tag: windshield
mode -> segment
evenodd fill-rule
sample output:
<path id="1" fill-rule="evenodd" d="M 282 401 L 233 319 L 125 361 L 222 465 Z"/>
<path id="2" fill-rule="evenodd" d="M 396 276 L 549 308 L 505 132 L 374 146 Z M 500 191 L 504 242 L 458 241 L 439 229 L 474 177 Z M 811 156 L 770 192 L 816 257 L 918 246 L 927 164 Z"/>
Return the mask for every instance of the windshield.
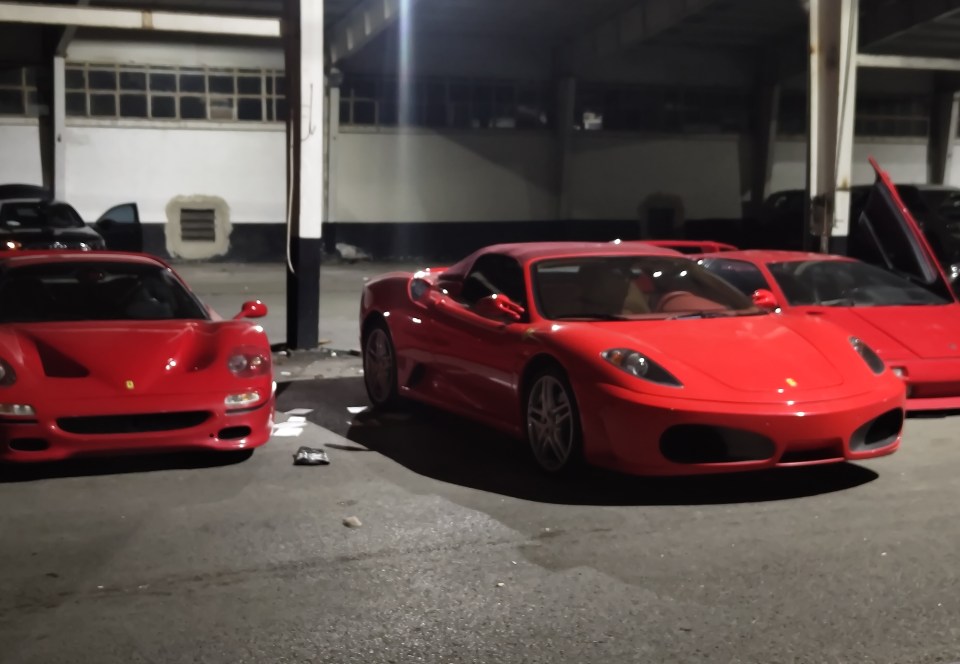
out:
<path id="1" fill-rule="evenodd" d="M 0 274 L 0 322 L 9 323 L 108 320 L 140 320 L 207 319 L 204 308 L 168 270 L 159 266 L 115 261 L 105 262 L 60 262 L 11 268 Z"/>
<path id="2" fill-rule="evenodd" d="M 770 263 L 768 267 L 791 306 L 895 306 L 945 304 L 946 300 L 894 273 L 859 261 L 813 261 Z"/>
<path id="3" fill-rule="evenodd" d="M 15 230 L 19 228 L 39 229 L 44 228 L 81 228 L 85 226 L 84 222 L 77 212 L 67 204 L 36 201 L 17 201 L 0 204 L 0 228 L 7 230 Z"/>
<path id="4" fill-rule="evenodd" d="M 538 262 L 532 268 L 533 285 L 541 315 L 548 319 L 598 319 L 615 320 L 635 318 L 700 317 L 763 313 L 747 298 L 721 279 L 709 273 L 691 260 L 678 257 L 641 255 L 568 258 Z"/>

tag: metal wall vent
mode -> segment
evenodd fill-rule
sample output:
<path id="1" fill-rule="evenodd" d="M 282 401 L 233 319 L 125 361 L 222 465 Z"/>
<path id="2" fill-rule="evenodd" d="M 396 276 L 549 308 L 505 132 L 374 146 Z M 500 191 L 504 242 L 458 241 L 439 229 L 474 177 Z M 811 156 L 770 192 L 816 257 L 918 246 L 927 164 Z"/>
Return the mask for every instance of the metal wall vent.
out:
<path id="1" fill-rule="evenodd" d="M 180 212 L 180 233 L 182 242 L 203 242 L 212 243 L 216 241 L 216 214 L 214 209 L 182 208 Z"/>

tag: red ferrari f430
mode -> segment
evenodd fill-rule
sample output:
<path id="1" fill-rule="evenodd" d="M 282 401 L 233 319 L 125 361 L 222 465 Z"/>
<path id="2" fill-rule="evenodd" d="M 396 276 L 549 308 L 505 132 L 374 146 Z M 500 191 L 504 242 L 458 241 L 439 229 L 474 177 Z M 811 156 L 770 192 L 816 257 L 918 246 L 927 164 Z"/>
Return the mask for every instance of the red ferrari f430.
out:
<path id="1" fill-rule="evenodd" d="M 474 419 L 526 440 L 539 467 L 552 474 L 570 470 L 583 462 L 637 474 L 688 474 L 726 472 L 866 459 L 892 453 L 899 447 L 904 414 L 905 386 L 864 341 L 821 319 L 775 316 L 689 258 L 665 248 L 633 243 L 513 243 L 485 248 L 447 268 L 385 274 L 365 284 L 360 315 L 365 382 L 370 400 L 378 407 L 408 397 Z"/>

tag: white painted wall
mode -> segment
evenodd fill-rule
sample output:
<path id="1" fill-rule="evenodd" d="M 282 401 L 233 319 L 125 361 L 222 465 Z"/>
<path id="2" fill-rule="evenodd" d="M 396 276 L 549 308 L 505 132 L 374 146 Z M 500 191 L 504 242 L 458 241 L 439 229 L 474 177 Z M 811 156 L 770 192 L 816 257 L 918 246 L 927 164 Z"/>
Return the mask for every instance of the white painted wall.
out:
<path id="1" fill-rule="evenodd" d="M 686 218 L 736 217 L 741 215 L 739 156 L 739 139 L 735 136 L 706 136 L 683 139 L 622 134 L 606 135 L 586 132 L 575 134 L 570 165 L 570 196 L 572 217 L 579 219 L 624 219 L 639 218 L 639 208 L 644 199 L 651 194 L 669 194 L 681 197 Z"/>
<path id="2" fill-rule="evenodd" d="M 496 133 L 395 131 L 378 133 L 347 132 L 340 135 L 336 150 L 334 180 L 338 186 L 332 220 L 347 222 L 407 221 L 481 221 L 554 219 L 557 215 L 556 182 L 556 139 L 549 133 Z"/>
<path id="3" fill-rule="evenodd" d="M 12 183 L 33 184 L 41 185 L 43 180 L 40 148 L 39 141 L 39 127 L 37 122 L 21 121 L 17 123 L 9 122 L 0 123 L 0 184 Z"/>
<path id="4" fill-rule="evenodd" d="M 231 223 L 280 222 L 285 218 L 285 192 L 286 182 L 284 133 L 282 129 L 151 128 L 105 125 L 68 124 L 65 135 L 67 168 L 66 183 L 67 198 L 87 220 L 93 220 L 116 203 L 137 202 L 143 222 L 166 222 L 166 206 L 175 196 L 219 196 L 228 203 Z"/>
<path id="5" fill-rule="evenodd" d="M 104 64 L 156 65 L 196 67 L 263 68 L 284 69 L 284 58 L 282 48 L 278 45 L 250 45 L 234 46 L 173 42 L 126 41 L 105 39 L 85 40 L 78 39 L 70 43 L 67 55 L 68 61 Z"/>
<path id="6" fill-rule="evenodd" d="M 895 182 L 904 183 L 927 183 L 927 144 L 924 139 L 894 139 L 860 140 L 855 144 L 853 162 L 853 184 L 871 184 L 874 180 L 873 171 L 867 160 L 873 156 L 884 169 L 888 171 Z M 805 188 L 806 179 L 806 140 L 798 139 L 780 139 L 775 145 L 773 170 L 769 190 Z M 960 187 L 960 169 L 954 168 L 946 183 Z"/>

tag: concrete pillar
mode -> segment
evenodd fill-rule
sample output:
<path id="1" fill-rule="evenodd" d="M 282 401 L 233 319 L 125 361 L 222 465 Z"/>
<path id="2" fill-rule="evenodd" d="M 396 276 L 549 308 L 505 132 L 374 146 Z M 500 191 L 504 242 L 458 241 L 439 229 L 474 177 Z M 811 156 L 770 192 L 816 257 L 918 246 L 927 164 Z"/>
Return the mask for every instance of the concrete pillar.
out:
<path id="1" fill-rule="evenodd" d="M 557 112 L 556 126 L 558 145 L 558 173 L 557 196 L 558 207 L 557 214 L 559 220 L 567 220 L 571 218 L 572 214 L 570 172 L 570 165 L 574 126 L 574 117 L 576 98 L 576 79 L 568 77 L 560 79 L 558 83 Z"/>
<path id="2" fill-rule="evenodd" d="M 335 221 L 338 217 L 338 183 L 335 175 L 338 171 L 336 165 L 339 152 L 340 120 L 340 107 L 342 75 L 338 70 L 332 70 L 327 79 L 327 92 L 328 106 L 326 118 L 327 130 L 326 159 L 325 177 L 326 181 L 326 204 L 324 220 Z"/>
<path id="3" fill-rule="evenodd" d="M 66 167 L 65 158 L 66 154 L 65 133 L 65 58 L 61 56 L 55 56 L 53 60 L 52 75 L 52 86 L 53 92 L 50 112 L 52 117 L 52 148 L 53 154 L 52 163 L 53 167 L 52 190 L 54 198 L 62 201 L 66 200 Z"/>
<path id="4" fill-rule="evenodd" d="M 810 232 L 819 239 L 810 238 L 820 251 L 846 253 L 850 221 L 849 217 L 856 92 L 859 0 L 810 0 L 809 9 L 810 62 L 809 77 L 808 191 L 811 198 L 810 213 Z"/>
<path id="5" fill-rule="evenodd" d="M 952 91 L 938 93 L 934 98 L 933 102 L 928 151 L 928 175 L 930 183 L 944 185 L 949 177 L 958 130 L 958 116 L 960 116 L 960 93 Z"/>
<path id="6" fill-rule="evenodd" d="M 309 349 L 319 345 L 320 300 L 320 263 L 322 255 L 322 225 L 324 210 L 325 125 L 324 120 L 325 95 L 324 48 L 324 0 L 294 0 L 285 4 L 283 31 L 286 61 L 287 98 L 290 115 L 287 121 L 288 157 L 288 199 L 287 346 L 292 349 Z"/>
<path id="7" fill-rule="evenodd" d="M 772 175 L 773 161 L 773 153 L 777 136 L 781 87 L 777 84 L 766 84 L 761 87 L 757 99 L 757 123 L 751 145 L 750 180 L 750 212 L 747 216 L 759 217 Z"/>

